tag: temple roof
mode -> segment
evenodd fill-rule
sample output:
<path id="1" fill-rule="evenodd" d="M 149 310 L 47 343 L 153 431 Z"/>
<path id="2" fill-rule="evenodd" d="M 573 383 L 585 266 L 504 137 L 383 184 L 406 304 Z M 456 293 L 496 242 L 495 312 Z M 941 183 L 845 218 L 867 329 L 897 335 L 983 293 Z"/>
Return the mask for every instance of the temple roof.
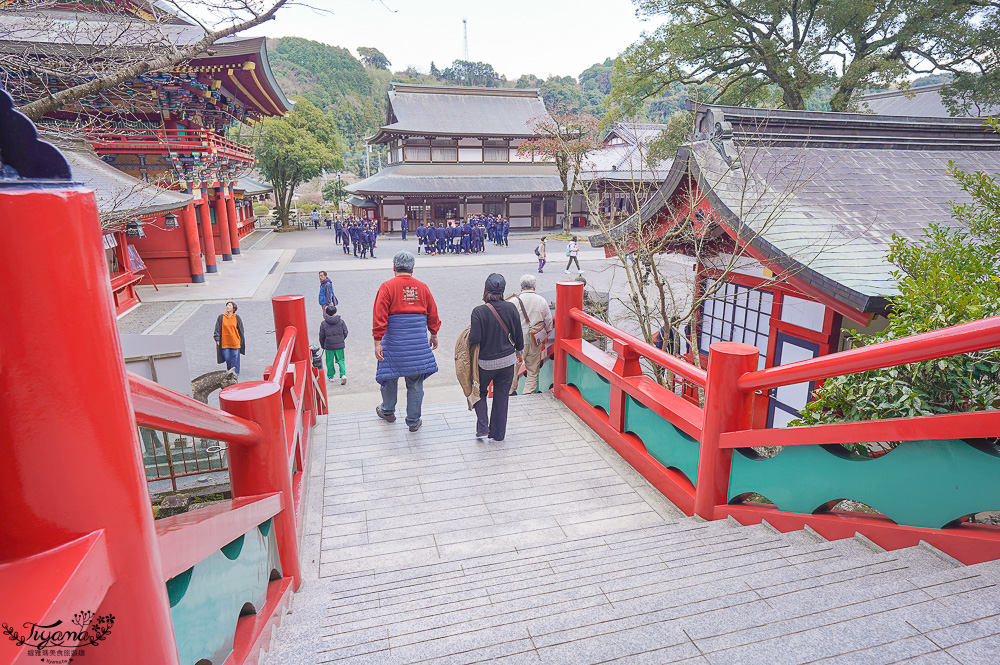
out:
<path id="1" fill-rule="evenodd" d="M 233 189 L 242 193 L 246 196 L 254 196 L 269 193 L 273 191 L 273 185 L 262 183 L 255 179 L 246 176 L 238 178 Z"/>
<path id="2" fill-rule="evenodd" d="M 555 167 L 550 164 L 492 164 L 464 163 L 460 164 L 399 164 L 387 167 L 370 177 L 345 188 L 349 192 L 365 195 L 380 195 L 399 194 L 422 195 L 539 194 L 558 193 L 562 191 L 562 185 Z"/>
<path id="3" fill-rule="evenodd" d="M 942 100 L 940 91 L 946 84 L 915 87 L 908 90 L 894 90 L 868 94 L 861 98 L 865 107 L 875 114 L 886 115 L 926 117 L 952 117 Z M 965 117 L 986 117 L 992 115 L 1000 114 L 1000 107 L 983 107 L 975 106 L 972 111 Z"/>
<path id="4" fill-rule="evenodd" d="M 584 181 L 607 180 L 624 181 L 640 183 L 656 183 L 662 180 L 669 171 L 671 163 L 670 159 L 651 165 L 647 158 L 647 147 L 649 142 L 658 137 L 667 126 L 662 124 L 616 122 L 605 139 L 605 144 L 599 149 L 588 153 L 583 162 L 581 176 Z"/>
<path id="5" fill-rule="evenodd" d="M 193 200 L 193 195 L 165 189 L 137 179 L 103 162 L 84 140 L 69 140 L 45 135 L 46 140 L 53 140 L 69 163 L 73 181 L 93 190 L 102 221 L 106 226 L 108 221 L 124 221 L 182 209 Z"/>
<path id="6" fill-rule="evenodd" d="M 27 13 L 0 11 L 0 52 L 20 53 L 27 47 L 37 54 L 75 58 L 100 57 L 102 50 L 110 47 L 125 53 L 132 51 L 134 57 L 147 57 L 150 52 L 156 52 L 152 45 L 161 44 L 163 49 L 194 44 L 205 36 L 205 31 L 201 27 L 179 20 L 159 23 L 116 16 L 112 19 L 102 13 L 59 9 L 48 9 Z M 206 53 L 168 69 L 174 72 L 203 72 L 222 83 L 228 94 L 261 115 L 282 115 L 290 110 L 293 104 L 284 95 L 274 77 L 269 64 L 264 37 L 244 38 L 232 36 L 218 40 L 211 47 L 211 53 Z M 131 44 L 144 44 L 142 48 L 132 48 Z"/>
<path id="7" fill-rule="evenodd" d="M 508 138 L 528 138 L 536 135 L 530 126 L 538 119 L 548 115 L 537 89 L 508 89 L 420 85 L 392 83 L 388 93 L 387 123 L 367 142 L 375 144 L 389 142 L 395 135 L 440 136 L 460 136 Z"/>
<path id="8" fill-rule="evenodd" d="M 809 124 L 809 112 L 718 109 L 714 107 L 699 111 L 697 140 L 680 148 L 664 184 L 637 213 L 609 232 L 614 235 L 625 234 L 641 222 L 660 219 L 670 208 L 670 203 L 690 177 L 699 185 L 728 233 L 741 236 L 757 256 L 787 270 L 792 280 L 863 313 L 883 310 L 886 297 L 898 293 L 886 255 L 894 234 L 917 241 L 930 223 L 954 225 L 949 201 L 964 202 L 971 200 L 947 172 L 949 159 L 963 170 L 1000 172 L 1000 136 L 983 132 L 978 120 L 958 118 L 936 120 L 878 117 L 885 122 L 872 122 L 868 115 L 816 113 L 816 124 Z M 591 239 L 595 247 L 607 244 L 609 239 L 602 234 Z M 756 132 L 747 131 L 756 122 Z"/>

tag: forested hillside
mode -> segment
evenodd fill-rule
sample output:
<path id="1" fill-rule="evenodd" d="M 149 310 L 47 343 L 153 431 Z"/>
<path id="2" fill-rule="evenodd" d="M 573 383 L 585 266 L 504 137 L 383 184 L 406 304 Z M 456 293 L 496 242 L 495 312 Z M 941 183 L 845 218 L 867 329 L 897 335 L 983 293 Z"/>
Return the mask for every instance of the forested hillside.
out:
<path id="1" fill-rule="evenodd" d="M 409 68 L 402 71 L 390 72 L 391 64 L 376 48 L 366 47 L 358 50 L 364 61 L 358 59 L 348 49 L 294 37 L 268 39 L 268 54 L 271 66 L 282 89 L 289 97 L 303 96 L 332 117 L 355 158 L 347 162 L 357 164 L 364 149 L 363 137 L 372 135 L 385 121 L 387 90 L 391 81 L 414 83 L 519 88 L 539 87 L 547 105 L 602 116 L 602 103 L 610 89 L 611 57 L 588 68 L 578 76 L 554 76 L 543 79 L 527 73 L 513 82 L 498 74 L 489 63 L 456 61 L 442 70 L 431 62 L 428 74 Z"/>

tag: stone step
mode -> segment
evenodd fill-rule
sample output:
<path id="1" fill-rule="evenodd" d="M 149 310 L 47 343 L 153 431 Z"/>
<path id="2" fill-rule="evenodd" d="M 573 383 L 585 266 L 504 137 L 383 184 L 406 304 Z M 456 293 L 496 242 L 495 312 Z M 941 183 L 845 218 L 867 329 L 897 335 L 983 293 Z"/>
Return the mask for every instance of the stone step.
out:
<path id="1" fill-rule="evenodd" d="M 954 565 L 924 548 L 879 553 L 856 539 L 827 542 L 805 531 L 781 534 L 766 525 L 743 527 L 727 522 L 702 522 L 688 518 L 645 529 L 616 532 L 576 542 L 529 549 L 516 557 L 492 555 L 414 569 L 380 571 L 360 577 L 366 585 L 345 586 L 347 579 L 340 579 L 338 592 L 320 583 L 295 597 L 292 617 L 275 641 L 276 654 L 300 649 L 307 641 L 325 661 L 363 662 L 366 657 L 392 658 L 373 662 L 414 662 L 406 653 L 436 659 L 448 657 L 459 637 L 469 645 L 525 626 L 538 653 L 561 653 L 578 640 L 604 642 L 612 635 L 655 625 L 686 622 L 699 615 L 700 639 L 735 649 L 751 635 L 768 636 L 766 626 L 793 620 L 813 631 L 852 615 L 848 607 L 886 609 L 909 601 L 916 589 L 898 586 L 909 576 L 941 571 Z M 323 634 L 316 640 L 315 602 L 326 599 Z M 757 606 L 756 619 L 738 622 L 748 605 Z M 298 621 L 293 615 L 305 606 L 311 620 Z M 715 625 L 726 625 L 725 633 L 711 627 Z"/>
<path id="2" fill-rule="evenodd" d="M 330 421 L 342 437 L 317 454 L 324 471 L 318 493 L 323 514 L 315 531 L 314 574 L 301 588 L 265 662 L 277 665 L 465 663 L 605 665 L 684 663 L 691 665 L 804 665 L 808 663 L 997 663 L 988 655 L 1000 630 L 1000 565 L 963 566 L 925 545 L 888 553 L 860 536 L 830 542 L 808 529 L 783 534 L 766 523 L 744 527 L 734 520 L 707 521 L 683 516 L 557 402 L 545 397 L 510 402 L 518 412 L 503 446 L 482 445 L 470 438 L 471 415 L 455 405 L 433 405 L 424 411 L 424 426 L 417 435 L 395 432 L 365 414 L 339 414 Z"/>

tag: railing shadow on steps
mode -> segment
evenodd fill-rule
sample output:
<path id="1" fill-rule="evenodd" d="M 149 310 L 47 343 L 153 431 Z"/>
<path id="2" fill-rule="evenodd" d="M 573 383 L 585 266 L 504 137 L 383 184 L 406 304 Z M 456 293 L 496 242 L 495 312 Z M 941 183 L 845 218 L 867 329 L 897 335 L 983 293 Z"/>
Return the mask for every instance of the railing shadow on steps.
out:
<path id="1" fill-rule="evenodd" d="M 777 429 L 752 429 L 753 394 L 780 386 L 905 364 L 1000 346 L 1000 316 L 896 340 L 757 371 L 757 347 L 731 342 L 712 343 L 707 370 L 699 369 L 583 312 L 583 284 L 563 281 L 557 285 L 553 393 L 662 493 L 687 514 L 713 520 L 731 517 L 745 525 L 766 522 L 783 532 L 809 527 L 830 540 L 862 534 L 886 550 L 898 549 L 926 542 L 967 565 L 1000 558 L 1000 528 L 967 522 L 977 512 L 1000 509 L 1000 456 L 988 440 L 1000 437 L 1000 410 Z M 641 357 L 673 373 L 678 380 L 705 390 L 704 408 L 642 374 Z M 901 440 L 901 444 L 883 457 L 868 459 L 850 455 L 840 444 Z M 581 338 L 583 325 L 612 339 L 614 356 L 601 351 Z M 858 500 L 881 514 L 831 510 L 842 499 Z M 763 458 L 751 448 L 785 446 L 772 458 Z M 750 494 L 759 494 L 774 503 L 747 503 Z"/>
<path id="2" fill-rule="evenodd" d="M 50 273 L 55 283 L 73 277 L 80 296 L 74 307 L 81 353 L 77 362 L 53 361 L 32 347 L 45 327 L 55 322 L 43 316 L 15 320 L 7 329 L 0 390 L 5 405 L 0 448 L 6 461 L 0 480 L 0 621 L 3 625 L 0 664 L 19 663 L 64 652 L 83 662 L 213 665 L 255 663 L 300 581 L 299 542 L 301 536 L 304 466 L 311 428 L 327 409 L 326 387 L 311 364 L 303 296 L 278 296 L 272 302 L 279 343 L 276 356 L 263 381 L 247 381 L 223 389 L 218 410 L 125 370 L 118 342 L 92 192 L 68 185 L 48 189 L 26 188 L 23 197 L 0 191 L 0 216 L 63 220 L 65 224 L 7 225 L 6 247 L 23 247 L 29 237 L 66 257 Z M 219 440 L 227 445 L 233 499 L 153 523 L 137 425 L 171 433 Z M 25 311 L 42 286 L 14 277 L 6 293 L 11 311 Z M 37 391 L 42 385 L 56 410 L 37 408 Z M 7 261 L 5 275 L 38 273 Z M 33 377 L 56 377 L 32 385 Z"/>

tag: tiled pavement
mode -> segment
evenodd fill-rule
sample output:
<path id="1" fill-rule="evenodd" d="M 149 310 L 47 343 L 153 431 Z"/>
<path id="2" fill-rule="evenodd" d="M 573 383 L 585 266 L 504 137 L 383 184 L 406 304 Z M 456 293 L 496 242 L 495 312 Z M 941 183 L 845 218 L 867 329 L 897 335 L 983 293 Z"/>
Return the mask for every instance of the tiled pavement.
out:
<path id="1" fill-rule="evenodd" d="M 475 441 L 473 416 L 460 404 L 427 406 L 421 431 L 410 434 L 400 420 L 390 426 L 368 413 L 329 416 L 327 445 L 313 448 L 304 541 L 305 580 L 265 659 L 269 665 L 444 663 L 647 664 L 670 663 L 736 665 L 918 663 L 922 665 L 1000 663 L 1000 568 L 995 564 L 964 567 L 928 547 L 885 553 L 857 539 L 829 542 L 807 532 L 780 534 L 763 525 L 751 527 L 685 518 L 549 394 L 514 399 L 507 439 L 501 443 Z"/>

